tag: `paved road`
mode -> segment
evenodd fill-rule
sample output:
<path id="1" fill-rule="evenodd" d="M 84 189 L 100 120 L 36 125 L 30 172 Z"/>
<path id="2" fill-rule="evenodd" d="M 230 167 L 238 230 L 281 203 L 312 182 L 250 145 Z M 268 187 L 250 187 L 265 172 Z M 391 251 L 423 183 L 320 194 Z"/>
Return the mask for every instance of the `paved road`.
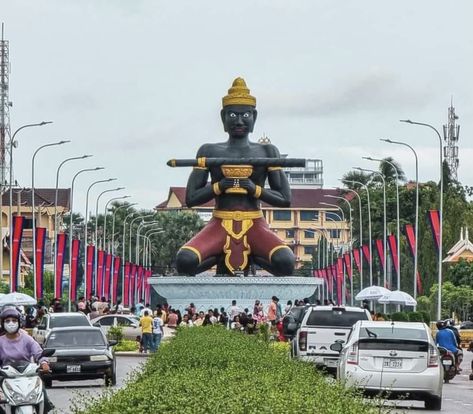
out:
<path id="1" fill-rule="evenodd" d="M 55 414 L 64 414 L 71 413 L 71 400 L 79 395 L 88 396 L 97 395 L 105 390 L 104 384 L 104 380 L 86 380 L 82 381 L 73 381 L 67 382 L 53 381 L 53 387 L 47 391 L 50 398 L 56 406 Z M 141 363 L 146 361 L 146 357 L 135 357 L 117 356 L 117 384 L 114 388 L 118 388 L 122 386 L 129 373 L 136 369 L 139 369 Z"/>

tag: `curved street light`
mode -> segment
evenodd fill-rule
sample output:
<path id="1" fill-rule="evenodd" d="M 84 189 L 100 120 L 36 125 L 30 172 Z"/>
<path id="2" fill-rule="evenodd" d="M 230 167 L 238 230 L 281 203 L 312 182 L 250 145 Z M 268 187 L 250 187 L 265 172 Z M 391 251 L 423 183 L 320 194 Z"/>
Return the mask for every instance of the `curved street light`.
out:
<path id="1" fill-rule="evenodd" d="M 61 141 L 53 143 L 46 144 L 41 146 L 36 149 L 33 155 L 32 160 L 32 226 L 33 252 L 33 262 L 34 294 L 34 298 L 37 299 L 37 286 L 36 279 L 37 273 L 36 264 L 36 229 L 35 206 L 35 159 L 37 154 L 43 149 L 49 147 L 62 145 L 71 141 L 69 140 L 61 140 Z M 3 265 L 1 265 L 2 270 L 3 272 Z"/>
<path id="2" fill-rule="evenodd" d="M 115 233 L 115 218 L 117 211 L 119 211 L 121 209 L 126 208 L 126 212 L 127 211 L 132 207 L 138 204 L 139 203 L 132 203 L 130 204 L 126 204 L 118 207 L 113 210 L 112 218 L 113 216 L 112 223 L 112 233 L 111 248 L 111 252 L 113 256 L 115 253 L 114 243 Z"/>
<path id="3" fill-rule="evenodd" d="M 93 156 L 91 155 L 85 155 L 81 156 L 68 158 L 62 161 L 59 165 L 57 169 L 56 176 L 55 193 L 54 214 L 54 238 L 53 246 L 54 244 L 53 254 L 54 272 L 56 271 L 57 259 L 57 228 L 58 224 L 57 213 L 58 195 L 59 175 L 62 166 L 68 162 L 75 160 L 83 159 L 88 158 Z M 72 194 L 72 189 L 71 192 Z M 72 211 L 72 206 L 71 209 Z M 56 292 L 56 287 L 55 290 Z"/>
<path id="4" fill-rule="evenodd" d="M 418 231 L 419 209 L 419 194 L 418 171 L 418 157 L 416 152 L 414 148 L 410 145 L 404 142 L 391 140 L 392 139 L 380 139 L 381 141 L 393 144 L 404 146 L 410 149 L 413 153 L 415 157 L 416 183 L 416 189 L 415 226 L 415 244 L 414 251 L 415 249 L 414 260 L 414 265 L 413 288 L 413 295 L 416 300 L 417 296 L 417 281 L 418 259 Z M 438 289 L 441 290 L 440 284 Z"/>
<path id="5" fill-rule="evenodd" d="M 15 140 L 16 135 L 22 130 L 26 128 L 48 125 L 54 121 L 43 121 L 39 123 L 26 124 L 18 128 L 13 134 L 9 142 L 9 231 L 11 236 L 13 233 L 13 220 L 12 211 L 13 207 L 12 204 L 13 192 L 12 188 L 13 184 L 13 148 L 16 148 L 18 143 Z M 13 290 L 11 272 L 13 268 L 13 257 L 11 253 L 10 254 L 10 263 L 9 261 L 10 269 L 10 292 L 14 291 Z M 12 253 L 12 243 L 14 237 L 10 236 L 10 251 Z M 0 240 L 3 240 L 2 229 L 0 225 Z M 3 274 L 3 263 L 1 263 L 1 270 L 0 274 Z M 2 203 L 2 199 L 0 197 L 0 203 Z"/>
<path id="6" fill-rule="evenodd" d="M 439 158 L 440 180 L 440 193 L 439 220 L 440 224 L 439 235 L 438 263 L 438 294 L 437 315 L 437 319 L 440 320 L 441 318 L 442 285 L 442 261 L 443 239 L 443 188 L 444 184 L 443 175 L 443 163 L 442 140 L 441 136 L 439 132 L 436 128 L 429 124 L 425 123 L 417 122 L 408 119 L 406 120 L 400 120 L 400 122 L 408 123 L 414 125 L 424 126 L 429 128 L 433 130 L 437 134 L 439 141 Z M 417 249 L 416 254 L 417 256 Z"/>
<path id="7" fill-rule="evenodd" d="M 130 198 L 129 194 L 124 196 L 111 198 L 106 202 L 104 212 L 104 227 L 102 241 L 102 249 L 106 251 L 106 235 L 107 223 L 107 219 L 108 205 L 113 201 Z M 113 236 L 113 232 L 112 230 L 112 234 Z"/>

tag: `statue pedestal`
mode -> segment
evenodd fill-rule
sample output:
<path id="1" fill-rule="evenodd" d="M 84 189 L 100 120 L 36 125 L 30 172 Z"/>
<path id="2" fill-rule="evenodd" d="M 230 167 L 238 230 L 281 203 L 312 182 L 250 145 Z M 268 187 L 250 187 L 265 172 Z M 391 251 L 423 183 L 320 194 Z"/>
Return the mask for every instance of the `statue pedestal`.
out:
<path id="1" fill-rule="evenodd" d="M 232 300 L 236 300 L 239 307 L 243 309 L 248 308 L 251 314 L 255 300 L 260 300 L 265 306 L 265 313 L 273 295 L 280 299 L 283 310 L 288 300 L 301 299 L 312 296 L 315 292 L 320 298 L 323 287 L 323 279 L 310 277 L 216 277 L 202 276 L 190 277 L 178 276 L 176 277 L 149 277 L 149 283 L 161 297 L 166 298 L 168 304 L 174 308 L 183 311 L 192 302 L 196 307 L 198 311 L 224 307 L 226 309 L 230 306 Z"/>

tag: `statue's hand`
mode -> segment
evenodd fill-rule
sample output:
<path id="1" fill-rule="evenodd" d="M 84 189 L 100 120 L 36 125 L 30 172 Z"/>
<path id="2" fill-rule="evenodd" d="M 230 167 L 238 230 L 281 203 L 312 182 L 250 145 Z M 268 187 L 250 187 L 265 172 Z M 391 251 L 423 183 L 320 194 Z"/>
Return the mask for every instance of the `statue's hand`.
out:
<path id="1" fill-rule="evenodd" d="M 221 180 L 218 183 L 219 188 L 222 193 L 226 190 L 235 186 L 234 185 L 235 180 L 232 178 L 225 178 Z"/>
<path id="2" fill-rule="evenodd" d="M 254 195 L 256 190 L 256 185 L 252 180 L 248 179 L 240 179 L 239 182 L 240 187 L 245 188 L 248 192 L 249 194 Z"/>

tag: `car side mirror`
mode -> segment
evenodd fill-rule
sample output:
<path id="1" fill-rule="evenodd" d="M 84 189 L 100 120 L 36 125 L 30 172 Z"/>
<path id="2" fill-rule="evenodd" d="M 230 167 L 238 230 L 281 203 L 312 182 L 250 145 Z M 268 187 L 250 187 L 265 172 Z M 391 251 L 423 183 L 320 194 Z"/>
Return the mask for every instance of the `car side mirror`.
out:
<path id="1" fill-rule="evenodd" d="M 100 323 L 96 322 L 97 323 L 93 323 L 93 326 L 96 327 L 101 328 L 101 327 Z"/>
<path id="2" fill-rule="evenodd" d="M 49 348 L 45 348 L 42 352 L 41 356 L 44 357 L 50 357 L 55 353 L 55 349 Z"/>
<path id="3" fill-rule="evenodd" d="M 340 353 L 343 348 L 343 344 L 340 342 L 336 342 L 331 345 L 330 348 L 333 351 L 338 352 Z"/>
<path id="4" fill-rule="evenodd" d="M 108 346 L 110 347 L 114 346 L 118 344 L 118 341 L 116 340 L 109 340 L 108 342 Z"/>

